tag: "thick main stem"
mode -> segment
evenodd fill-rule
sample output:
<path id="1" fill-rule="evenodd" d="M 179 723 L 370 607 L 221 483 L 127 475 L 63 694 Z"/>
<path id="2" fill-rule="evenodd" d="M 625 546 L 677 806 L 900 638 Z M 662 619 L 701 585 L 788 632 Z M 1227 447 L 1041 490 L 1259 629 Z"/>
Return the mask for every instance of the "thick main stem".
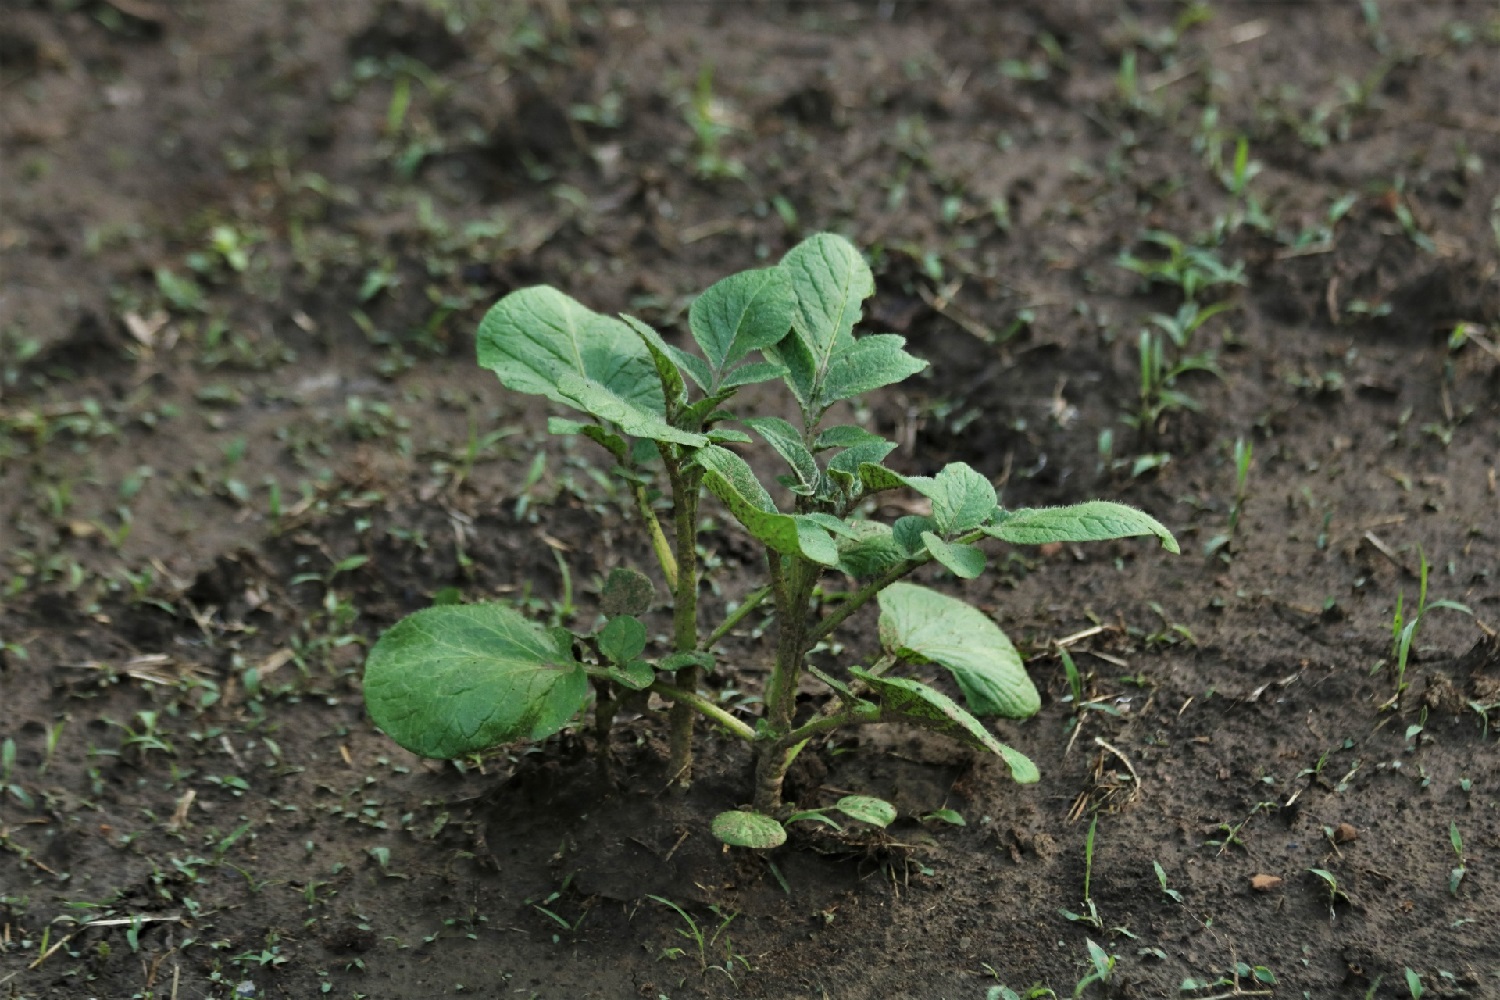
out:
<path id="1" fill-rule="evenodd" d="M 667 468 L 674 499 L 675 557 L 677 573 L 674 596 L 674 647 L 676 652 L 692 652 L 698 648 L 697 606 L 698 579 L 696 547 L 698 492 L 698 477 L 672 460 L 668 460 Z M 670 712 L 670 781 L 684 788 L 690 784 L 693 759 L 693 733 L 696 714 L 692 706 L 684 701 L 676 701 Z M 679 671 L 676 678 L 678 686 L 695 693 L 700 677 L 700 668 L 690 665 Z"/>

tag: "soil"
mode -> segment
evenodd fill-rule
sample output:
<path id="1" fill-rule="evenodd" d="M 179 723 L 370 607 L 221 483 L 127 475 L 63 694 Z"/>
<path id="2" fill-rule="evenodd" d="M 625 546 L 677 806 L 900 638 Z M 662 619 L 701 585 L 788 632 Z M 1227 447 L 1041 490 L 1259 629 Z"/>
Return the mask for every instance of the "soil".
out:
<path id="1" fill-rule="evenodd" d="M 1425 3 L 670 3 L 11 0 L 0 23 L 0 601 L 0 983 L 9 998 L 538 997 L 992 998 L 1042 985 L 1063 996 L 1500 997 L 1500 643 L 1500 117 L 1500 21 L 1489 4 Z M 668 791 L 661 713 L 630 717 L 613 738 L 618 785 L 602 780 L 587 730 L 459 766 L 412 758 L 370 725 L 359 696 L 362 654 L 379 631 L 448 588 L 588 626 L 603 573 L 650 559 L 601 452 L 545 435 L 545 411 L 472 363 L 482 310 L 513 287 L 553 283 L 605 313 L 627 309 L 678 335 L 692 293 L 827 228 L 869 251 L 879 284 L 864 326 L 903 334 L 932 368 L 857 414 L 904 445 L 890 461 L 915 474 L 961 459 L 994 479 L 1012 508 L 1110 498 L 1151 511 L 1183 541 L 1179 558 L 1139 541 L 1002 552 L 980 580 L 922 577 L 992 613 L 1025 651 L 1045 708 L 996 730 L 1042 769 L 1034 787 L 949 742 L 875 728 L 810 749 L 788 788 L 806 806 L 858 791 L 891 799 L 902 816 L 889 830 L 808 831 L 765 856 L 719 848 L 706 820 L 750 795 L 745 752 L 709 735 L 690 791 Z M 1220 370 L 1176 379 L 1192 402 L 1139 421 L 1138 332 L 1185 301 L 1182 288 L 1121 267 L 1122 256 L 1171 266 L 1150 230 L 1169 233 L 1243 275 L 1193 296 L 1231 304 L 1191 336 Z M 760 581 L 745 535 L 723 526 L 706 536 L 713 569 L 704 621 Z M 714 683 L 727 704 L 756 696 L 768 654 L 752 619 Z M 1398 694 L 1392 615 L 1413 616 L 1425 561 L 1428 598 L 1466 605 L 1424 614 Z M 1078 664 L 1086 706 L 1072 700 L 1059 643 Z M 858 617 L 846 645 L 867 654 L 874 618 Z M 1236 487 L 1235 441 L 1254 447 L 1243 489 Z"/>

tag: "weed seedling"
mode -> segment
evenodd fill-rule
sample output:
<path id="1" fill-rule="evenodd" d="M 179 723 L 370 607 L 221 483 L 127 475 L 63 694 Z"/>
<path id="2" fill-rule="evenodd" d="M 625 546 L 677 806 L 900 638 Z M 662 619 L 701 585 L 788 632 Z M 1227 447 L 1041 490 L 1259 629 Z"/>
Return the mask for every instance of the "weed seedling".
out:
<path id="1" fill-rule="evenodd" d="M 620 707 L 649 693 L 669 702 L 669 775 L 680 786 L 692 779 L 694 722 L 699 715 L 755 749 L 753 811 L 724 812 L 713 821 L 714 833 L 730 844 L 768 849 L 785 841 L 782 784 L 793 759 L 813 740 L 847 727 L 895 722 L 936 731 L 1002 758 L 1019 783 L 1039 779 L 1032 761 L 995 739 L 980 717 L 1035 715 L 1041 700 L 1013 645 L 990 617 L 954 598 L 903 579 L 931 562 L 966 580 L 980 575 L 989 557 L 977 543 L 990 537 L 1014 544 L 1090 541 L 1148 535 L 1178 552 L 1170 532 L 1150 516 L 1120 504 L 1095 501 L 1066 507 L 1008 510 L 987 478 L 961 462 L 927 476 L 901 474 L 881 464 L 897 445 L 857 425 L 825 423 L 832 408 L 926 368 L 895 334 L 854 335 L 863 300 L 874 294 L 874 274 L 852 243 L 823 233 L 798 243 L 778 265 L 736 274 L 712 285 L 691 305 L 687 327 L 702 354 L 678 348 L 634 316 L 604 317 L 549 286 L 512 291 L 488 312 L 477 335 L 479 360 L 513 391 L 544 396 L 583 415 L 548 422 L 553 433 L 585 436 L 610 453 L 671 596 L 670 648 L 654 649 L 644 617 L 655 604 L 656 584 L 634 567 L 613 571 L 600 594 L 605 623 L 597 631 L 542 628 L 502 603 L 450 604 L 420 610 L 386 631 L 367 658 L 363 695 L 373 719 L 392 739 L 421 756 L 454 760 L 519 740 L 540 740 L 563 729 L 592 702 L 596 733 L 607 733 Z M 699 601 L 708 565 L 700 557 L 704 493 L 713 495 L 760 548 L 766 580 L 715 627 L 701 627 Z M 768 607 L 776 624 L 771 669 L 761 697 L 731 711 L 701 690 L 702 671 L 719 668 L 714 646 L 749 614 Z M 872 602 L 878 606 L 881 652 L 868 667 L 817 669 L 807 659 L 814 649 L 830 649 L 835 630 Z M 799 420 L 727 409 L 741 387 L 778 380 L 785 384 Z M 916 491 L 931 509 L 886 523 L 864 517 L 872 495 L 897 488 Z M 736 450 L 758 438 L 786 465 L 775 498 Z M 965 703 L 894 671 L 906 663 L 929 663 L 950 672 Z M 821 710 L 804 707 L 796 697 L 804 679 L 817 680 L 832 696 Z M 855 587 L 830 607 L 822 583 L 830 572 L 854 579 Z M 741 707 L 761 713 L 746 722 Z"/>
<path id="2" fill-rule="evenodd" d="M 1180 891 L 1174 890 L 1168 887 L 1166 874 L 1159 862 L 1153 860 L 1153 866 L 1161 889 L 1164 894 L 1179 904 L 1184 904 L 1184 899 Z"/>
<path id="3" fill-rule="evenodd" d="M 1461 834 L 1455 822 L 1450 822 L 1450 842 L 1458 862 L 1457 866 L 1450 871 L 1448 885 L 1451 896 L 1457 897 L 1458 890 L 1467 873 L 1466 861 Z"/>
<path id="4" fill-rule="evenodd" d="M 1404 591 L 1398 592 L 1391 625 L 1393 642 L 1391 655 L 1396 676 L 1396 689 L 1392 697 L 1380 706 L 1382 711 L 1394 707 L 1409 686 L 1405 676 L 1414 642 L 1426 615 L 1433 610 L 1444 609 L 1456 611 L 1473 616 L 1472 610 L 1465 605 L 1449 600 L 1427 601 L 1430 565 L 1426 559 L 1424 550 L 1419 547 L 1419 590 L 1415 614 L 1408 621 L 1404 617 Z"/>
<path id="5" fill-rule="evenodd" d="M 1083 892 L 1083 905 L 1086 913 L 1078 913 L 1064 909 L 1059 912 L 1070 921 L 1081 923 L 1097 928 L 1102 928 L 1102 923 L 1091 895 L 1091 878 L 1097 820 L 1097 812 L 1092 818 L 1085 842 L 1085 874 Z"/>
<path id="6" fill-rule="evenodd" d="M 1117 956 L 1108 953 L 1091 939 L 1086 938 L 1085 942 L 1092 968 L 1077 984 L 1073 994 L 1074 999 L 1080 997 L 1088 986 L 1095 983 L 1102 985 L 1108 984 L 1117 961 Z"/>
<path id="7" fill-rule="evenodd" d="M 701 972 L 713 970 L 724 973 L 732 983 L 736 981 L 733 972 L 737 962 L 747 971 L 753 971 L 745 955 L 735 953 L 727 929 L 739 914 L 734 912 L 726 914 L 716 905 L 710 906 L 710 910 L 720 922 L 710 935 L 679 905 L 661 896 L 648 894 L 649 898 L 670 908 L 680 917 L 684 926 L 675 930 L 683 938 L 693 943 Z M 716 950 L 721 937 L 723 939 L 724 961 L 719 964 L 710 964 L 710 949 Z M 683 952 L 681 948 L 668 948 L 662 950 L 662 958 L 679 958 Z"/>
<path id="8" fill-rule="evenodd" d="M 1345 892 L 1339 888 L 1338 880 L 1330 871 L 1311 867 L 1308 871 L 1323 881 L 1328 893 L 1328 902 L 1331 924 L 1336 918 L 1336 904 L 1340 901 L 1348 902 L 1349 898 Z"/>
<path id="9" fill-rule="evenodd" d="M 1234 539 L 1243 511 L 1244 504 L 1248 498 L 1248 476 L 1253 456 L 1253 444 L 1237 437 L 1233 450 L 1233 456 L 1236 473 L 1234 498 L 1231 506 L 1225 533 L 1213 538 L 1205 544 L 1205 553 L 1211 556 L 1228 548 Z"/>

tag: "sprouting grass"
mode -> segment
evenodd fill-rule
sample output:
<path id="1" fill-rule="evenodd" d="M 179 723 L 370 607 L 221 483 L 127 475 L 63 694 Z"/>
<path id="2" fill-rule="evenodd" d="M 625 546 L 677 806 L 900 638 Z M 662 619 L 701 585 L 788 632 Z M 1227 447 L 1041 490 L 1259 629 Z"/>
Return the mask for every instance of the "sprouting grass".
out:
<path id="1" fill-rule="evenodd" d="M 1070 921 L 1084 924 L 1097 928 L 1102 928 L 1102 922 L 1091 894 L 1092 865 L 1094 856 L 1095 839 L 1097 826 L 1097 812 L 1091 819 L 1085 842 L 1085 873 L 1083 889 L 1083 908 L 1085 912 L 1080 913 L 1064 909 L 1060 910 L 1061 914 Z"/>

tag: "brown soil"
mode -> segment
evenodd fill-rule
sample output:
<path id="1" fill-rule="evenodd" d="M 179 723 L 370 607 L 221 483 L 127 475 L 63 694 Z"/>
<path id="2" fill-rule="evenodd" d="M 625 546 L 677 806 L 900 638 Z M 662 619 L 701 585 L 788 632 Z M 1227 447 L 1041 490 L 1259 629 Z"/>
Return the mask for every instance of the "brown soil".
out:
<path id="1" fill-rule="evenodd" d="M 32 0 L 0 16 L 0 704 L 0 733 L 15 749 L 0 784 L 0 982 L 9 997 L 670 997 L 985 998 L 1043 983 L 1067 997 L 1091 969 L 1088 940 L 1118 960 L 1084 997 L 1387 997 L 1500 995 L 1500 779 L 1495 746 L 1500 684 L 1500 466 L 1500 18 L 1483 3 L 1007 3 L 567 3 Z M 854 790 L 892 799 L 903 817 L 884 834 L 803 833 L 764 858 L 717 848 L 706 819 L 749 795 L 744 752 L 708 737 L 692 791 L 665 792 L 663 725 L 650 713 L 615 734 L 621 787 L 602 783 L 581 732 L 463 768 L 412 759 L 370 725 L 359 698 L 362 652 L 380 630 L 447 587 L 590 623 L 602 573 L 648 559 L 599 453 L 545 436 L 543 408 L 508 395 L 471 361 L 476 319 L 503 292 L 539 281 L 677 330 L 691 293 L 828 228 L 870 250 L 880 284 L 869 327 L 904 333 L 930 372 L 869 402 L 872 425 L 906 443 L 891 461 L 919 473 L 962 459 L 996 479 L 1009 507 L 1112 497 L 1148 509 L 1179 533 L 1183 557 L 1131 542 L 1000 554 L 1001 569 L 969 584 L 927 576 L 993 613 L 1023 648 L 1047 703 L 1038 718 L 998 730 L 1042 768 L 1039 786 L 1012 786 L 999 765 L 937 740 L 872 731 L 808 753 L 790 788 L 808 805 Z M 1195 335 L 1223 370 L 1178 381 L 1197 403 L 1136 431 L 1138 330 L 1182 297 L 1117 265 L 1121 252 L 1161 259 L 1140 233 L 1154 228 L 1243 266 L 1245 281 L 1199 299 L 1235 303 Z M 1390 622 L 1398 593 L 1412 613 L 1421 559 L 1432 564 L 1429 597 L 1468 605 L 1425 618 L 1397 703 Z M 743 537 L 715 532 L 712 612 L 759 581 Z M 747 633 L 738 666 L 717 678 L 727 701 L 756 694 L 765 652 Z M 1243 514 L 1230 544 L 1204 554 L 1231 519 L 1236 439 L 1254 444 Z M 1222 182 L 1241 134 L 1260 170 L 1247 186 L 1264 220 Z M 1077 717 L 1054 642 L 1069 638 L 1092 705 Z M 1089 815 L 1098 817 L 1089 885 L 1098 927 L 1062 916 L 1083 910 Z M 669 899 L 713 939 L 701 956 L 678 915 Z M 946 806 L 967 825 L 919 818 Z"/>

